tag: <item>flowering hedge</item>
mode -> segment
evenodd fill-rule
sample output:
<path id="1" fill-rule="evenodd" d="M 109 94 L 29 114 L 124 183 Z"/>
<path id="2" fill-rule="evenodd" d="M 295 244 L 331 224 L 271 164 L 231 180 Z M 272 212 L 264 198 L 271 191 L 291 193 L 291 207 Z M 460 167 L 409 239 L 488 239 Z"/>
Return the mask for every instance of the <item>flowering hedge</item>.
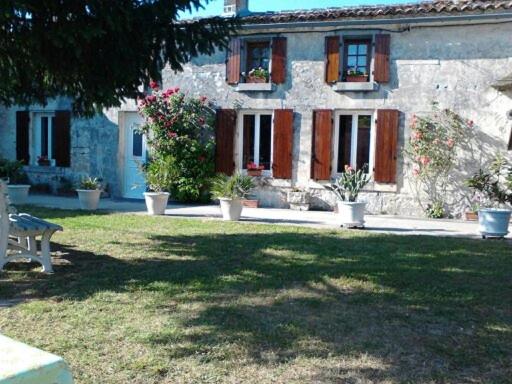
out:
<path id="1" fill-rule="evenodd" d="M 173 198 L 179 201 L 189 202 L 194 201 L 204 201 L 209 199 L 209 187 L 210 179 L 214 173 L 214 141 L 213 137 L 214 111 L 205 97 L 194 98 L 185 96 L 178 88 L 170 89 L 163 91 L 158 88 L 157 84 L 151 83 L 152 94 L 139 101 L 139 112 L 145 118 L 145 122 L 139 130 L 147 135 L 150 154 L 150 159 L 165 158 L 170 167 L 171 181 L 166 188 Z"/>
<path id="2" fill-rule="evenodd" d="M 411 136 L 404 151 L 412 166 L 412 173 L 416 182 L 417 198 L 429 217 L 441 217 L 445 215 L 445 202 L 446 190 L 449 183 L 450 175 L 456 163 L 457 152 L 464 139 L 464 135 L 472 130 L 474 122 L 464 119 L 455 113 L 447 109 L 440 111 L 434 102 L 432 113 L 422 117 L 414 115 L 411 122 Z"/>

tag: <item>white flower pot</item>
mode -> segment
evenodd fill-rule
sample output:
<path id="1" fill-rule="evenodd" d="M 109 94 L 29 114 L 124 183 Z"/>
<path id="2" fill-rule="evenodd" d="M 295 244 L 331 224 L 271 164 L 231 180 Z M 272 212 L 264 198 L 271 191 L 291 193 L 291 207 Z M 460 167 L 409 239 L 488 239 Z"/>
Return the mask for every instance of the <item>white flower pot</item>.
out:
<path id="1" fill-rule="evenodd" d="M 98 208 L 100 196 L 101 194 L 101 190 L 91 190 L 77 189 L 79 200 L 81 210 L 95 210 Z"/>
<path id="2" fill-rule="evenodd" d="M 241 200 L 237 199 L 220 198 L 220 204 L 223 220 L 230 221 L 236 221 L 240 220 L 241 215 L 243 207 Z"/>
<path id="3" fill-rule="evenodd" d="M 508 209 L 497 209 L 489 208 L 487 209 L 481 209 L 478 211 L 479 231 L 483 238 L 490 237 L 504 237 L 509 233 L 508 229 L 512 212 L 512 210 Z"/>
<path id="4" fill-rule="evenodd" d="M 366 202 L 352 202 L 338 201 L 338 214 L 341 221 L 341 225 L 347 228 L 360 227 L 364 227 L 364 218 L 365 212 Z"/>
<path id="5" fill-rule="evenodd" d="M 145 192 L 144 194 L 146 206 L 147 208 L 148 214 L 153 215 L 161 215 L 165 214 L 165 209 L 166 209 L 170 193 L 166 192 Z"/>
<path id="6" fill-rule="evenodd" d="M 22 184 L 16 185 L 15 184 L 11 185 L 10 184 L 6 187 L 8 188 L 8 193 L 10 202 L 15 205 L 21 205 L 26 203 L 27 201 L 30 185 L 26 185 Z"/>

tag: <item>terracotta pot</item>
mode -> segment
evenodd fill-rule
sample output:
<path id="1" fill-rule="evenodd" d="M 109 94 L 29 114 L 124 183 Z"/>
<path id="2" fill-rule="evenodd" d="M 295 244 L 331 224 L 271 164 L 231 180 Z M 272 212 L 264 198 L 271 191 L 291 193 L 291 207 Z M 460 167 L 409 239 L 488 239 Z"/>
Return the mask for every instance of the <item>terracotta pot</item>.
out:
<path id="1" fill-rule="evenodd" d="M 244 199 L 243 201 L 242 199 L 242 204 L 244 207 L 251 208 L 258 208 L 258 203 L 260 202 L 256 199 Z"/>
<path id="2" fill-rule="evenodd" d="M 258 77 L 252 76 L 248 76 L 246 80 L 247 83 L 267 83 L 267 79 L 265 78 Z"/>
<path id="3" fill-rule="evenodd" d="M 247 170 L 247 173 L 249 176 L 258 177 L 262 175 L 262 171 L 261 169 L 259 170 L 253 169 L 251 170 Z"/>
<path id="4" fill-rule="evenodd" d="M 468 221 L 477 221 L 478 219 L 478 213 L 476 212 L 471 211 L 467 211 L 466 213 L 465 211 L 465 220 Z"/>
<path id="5" fill-rule="evenodd" d="M 346 80 L 348 82 L 367 82 L 368 80 L 368 76 L 366 75 L 347 75 Z"/>

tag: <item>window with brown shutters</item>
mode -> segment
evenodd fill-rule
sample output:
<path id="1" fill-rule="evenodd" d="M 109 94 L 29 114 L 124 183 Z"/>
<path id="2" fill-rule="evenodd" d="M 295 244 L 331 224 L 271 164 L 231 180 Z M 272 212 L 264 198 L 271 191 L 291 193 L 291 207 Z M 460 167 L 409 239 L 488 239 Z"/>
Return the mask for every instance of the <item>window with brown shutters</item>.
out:
<path id="1" fill-rule="evenodd" d="M 273 157 L 272 174 L 274 178 L 283 179 L 292 179 L 292 163 L 293 141 L 293 110 L 290 109 L 274 110 L 273 153 Z"/>
<path id="2" fill-rule="evenodd" d="M 390 78 L 390 35 L 386 34 L 380 34 L 375 36 L 375 49 L 374 72 L 374 80 L 377 82 L 385 83 L 389 82 Z"/>
<path id="3" fill-rule="evenodd" d="M 332 132 L 332 118 L 333 114 L 332 110 L 315 110 L 313 113 L 313 127 L 312 148 L 311 171 L 311 178 L 315 180 L 329 180 L 331 175 L 331 154 Z"/>
<path id="4" fill-rule="evenodd" d="M 340 36 L 327 36 L 325 40 L 325 50 L 326 54 L 325 71 L 325 81 L 328 83 L 335 83 L 339 81 L 340 75 Z"/>
<path id="5" fill-rule="evenodd" d="M 29 164 L 30 159 L 29 154 L 29 123 L 30 119 L 28 111 L 17 111 L 16 114 L 16 159 L 23 162 L 25 164 Z"/>
<path id="6" fill-rule="evenodd" d="M 399 110 L 386 109 L 377 111 L 377 122 L 375 154 L 374 179 L 376 182 L 383 183 L 396 183 L 397 161 L 397 150 L 399 118 Z"/>
<path id="7" fill-rule="evenodd" d="M 237 114 L 235 110 L 231 109 L 222 109 L 217 111 L 216 118 L 216 138 L 215 161 L 216 172 L 232 175 L 235 167 L 234 158 L 234 141 L 236 125 L 236 120 Z"/>
<path id="8" fill-rule="evenodd" d="M 287 39 L 284 37 L 277 37 L 272 39 L 272 58 L 271 79 L 273 83 L 277 84 L 281 84 L 286 82 L 286 67 L 287 45 Z"/>
<path id="9" fill-rule="evenodd" d="M 226 68 L 226 79 L 228 84 L 237 84 L 240 82 L 241 62 L 241 42 L 240 38 L 232 38 L 229 44 L 227 53 Z"/>
<path id="10" fill-rule="evenodd" d="M 70 167 L 70 157 L 71 137 L 70 133 L 71 121 L 71 116 L 70 111 L 61 110 L 63 111 L 56 111 L 53 120 L 53 130 L 51 135 L 52 157 L 55 161 L 55 165 L 61 167 Z"/>

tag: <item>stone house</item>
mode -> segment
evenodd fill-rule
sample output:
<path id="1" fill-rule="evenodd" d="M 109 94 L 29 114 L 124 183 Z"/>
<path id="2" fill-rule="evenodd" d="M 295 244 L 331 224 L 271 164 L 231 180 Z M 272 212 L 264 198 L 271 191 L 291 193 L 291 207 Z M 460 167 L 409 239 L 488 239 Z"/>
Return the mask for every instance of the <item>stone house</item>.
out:
<path id="1" fill-rule="evenodd" d="M 311 191 L 313 208 L 327 209 L 333 205 L 333 198 L 322 185 L 341 172 L 346 163 L 358 168 L 367 163 L 372 179 L 363 196 L 371 213 L 420 214 L 421 210 L 412 191 L 412 176 L 402 154 L 412 116 L 429 111 L 432 100 L 474 122 L 473 146 L 462 156 L 447 198 L 452 212 L 458 214 L 466 207 L 466 191 L 457 180 L 468 176 L 497 151 L 512 150 L 512 0 L 447 0 L 400 5 L 250 13 L 248 0 L 225 0 L 225 15 L 237 14 L 245 21 L 238 36 L 232 37 L 229 50 L 195 58 L 178 73 L 166 68 L 163 74 L 163 88 L 179 86 L 186 94 L 206 96 L 218 106 L 216 163 L 218 171 L 229 173 L 246 168 L 248 161 L 264 166 L 264 178 L 256 192 L 261 206 L 286 207 L 286 191 L 297 186 Z M 57 100 L 45 106 L 0 110 L 0 152 L 4 157 L 25 159 L 32 182 L 56 182 L 60 177 L 75 178 L 84 174 L 103 177 L 109 184 L 113 197 L 140 198 L 144 186 L 136 164 L 145 159 L 145 139 L 135 130 L 140 122 L 134 101 L 90 119 L 73 118 L 65 101 Z M 42 167 L 37 164 L 38 155 L 53 158 L 51 167 Z M 251 70 L 261 67 L 264 81 L 252 76 Z"/>

